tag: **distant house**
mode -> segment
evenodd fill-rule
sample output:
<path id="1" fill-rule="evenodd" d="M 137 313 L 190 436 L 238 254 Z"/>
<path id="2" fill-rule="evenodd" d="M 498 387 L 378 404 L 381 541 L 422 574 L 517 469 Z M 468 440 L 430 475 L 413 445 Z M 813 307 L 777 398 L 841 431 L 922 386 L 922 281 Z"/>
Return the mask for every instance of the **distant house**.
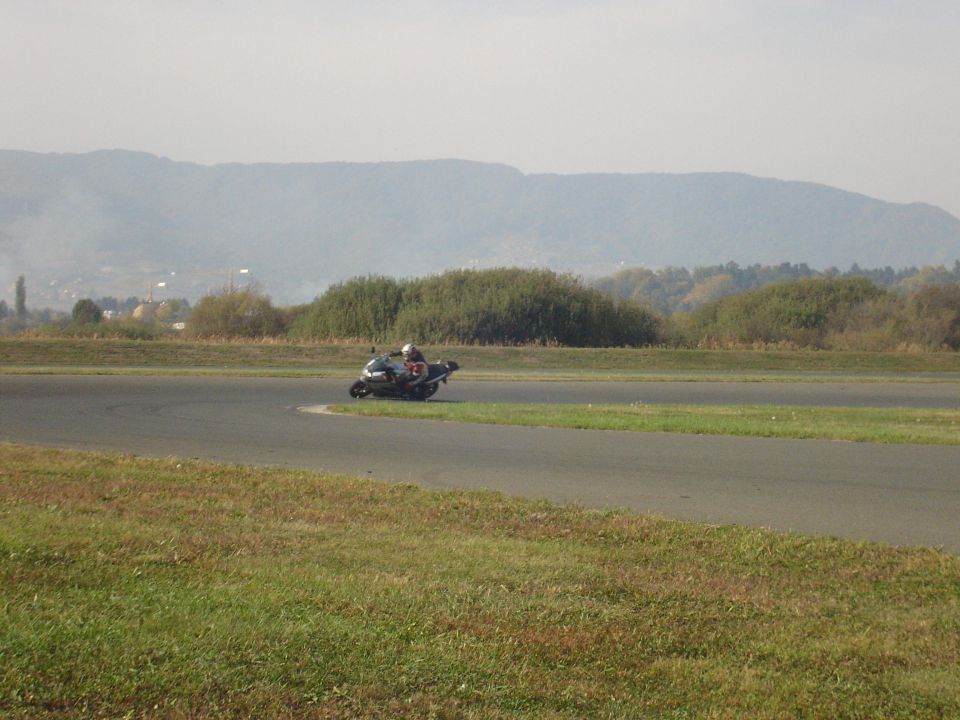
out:
<path id="1" fill-rule="evenodd" d="M 133 318 L 149 323 L 156 322 L 158 312 L 167 305 L 165 302 L 156 303 L 158 302 L 147 301 L 137 306 L 132 313 Z"/>

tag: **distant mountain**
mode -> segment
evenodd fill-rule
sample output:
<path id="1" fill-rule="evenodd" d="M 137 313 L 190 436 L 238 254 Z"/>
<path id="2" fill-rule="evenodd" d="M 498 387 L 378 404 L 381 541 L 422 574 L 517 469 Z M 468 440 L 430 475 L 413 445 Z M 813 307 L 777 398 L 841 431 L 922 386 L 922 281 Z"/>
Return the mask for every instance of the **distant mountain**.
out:
<path id="1" fill-rule="evenodd" d="M 506 166 L 454 160 L 389 163 L 237 164 L 202 166 L 117 149 L 77 155 L 0 151 L 0 297 L 12 298 L 15 276 L 26 275 L 29 306 L 69 306 L 77 296 L 145 294 L 152 285 L 159 296 L 192 298 L 227 284 L 231 270 L 236 283 L 251 277 L 279 303 L 308 301 L 331 283 L 368 273 L 415 277 L 455 267 L 539 266 L 586 275 L 607 273 L 624 264 L 650 267 L 795 262 L 819 268 L 857 264 L 867 267 L 952 263 L 960 257 L 960 219 L 926 204 L 894 204 L 816 184 L 763 179 L 740 174 L 528 175 Z"/>

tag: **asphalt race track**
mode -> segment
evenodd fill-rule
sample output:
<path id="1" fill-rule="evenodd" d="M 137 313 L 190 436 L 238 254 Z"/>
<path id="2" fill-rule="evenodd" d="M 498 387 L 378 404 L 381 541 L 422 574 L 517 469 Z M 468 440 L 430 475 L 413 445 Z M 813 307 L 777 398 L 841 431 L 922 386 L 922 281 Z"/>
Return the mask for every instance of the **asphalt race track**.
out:
<path id="1" fill-rule="evenodd" d="M 302 412 L 302 407 L 347 401 L 348 380 L 245 378 L 84 376 L 10 376 L 0 376 L 0 441 L 221 461 L 308 468 L 439 488 L 491 488 L 514 494 L 603 508 L 618 507 L 713 523 L 732 523 L 901 544 L 936 546 L 960 554 L 960 446 L 914 446 L 525 428 L 368 419 Z M 437 401 L 611 402 L 960 407 L 960 384 L 891 383 L 476 383 L 454 380 L 438 392 Z"/>

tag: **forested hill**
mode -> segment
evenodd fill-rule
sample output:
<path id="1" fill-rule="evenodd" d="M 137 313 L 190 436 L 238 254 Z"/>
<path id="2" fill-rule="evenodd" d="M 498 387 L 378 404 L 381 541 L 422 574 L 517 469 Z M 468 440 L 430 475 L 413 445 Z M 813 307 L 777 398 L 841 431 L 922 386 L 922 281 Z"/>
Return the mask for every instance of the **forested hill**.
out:
<path id="1" fill-rule="evenodd" d="M 70 292 L 89 296 L 143 294 L 149 285 L 162 280 L 170 296 L 196 297 L 226 283 L 228 270 L 245 268 L 279 302 L 308 301 L 331 283 L 359 275 L 421 276 L 453 267 L 536 266 L 588 275 L 607 274 L 620 265 L 654 267 L 795 262 L 817 267 L 951 265 L 960 255 L 960 220 L 933 206 L 893 204 L 816 184 L 765 179 L 736 174 L 526 175 L 511 167 L 453 160 L 393 163 L 239 164 L 200 166 L 122 150 L 69 155 L 0 151 L 0 297 L 19 274 L 27 275 L 33 303 L 44 304 L 43 292 L 70 304 Z"/>

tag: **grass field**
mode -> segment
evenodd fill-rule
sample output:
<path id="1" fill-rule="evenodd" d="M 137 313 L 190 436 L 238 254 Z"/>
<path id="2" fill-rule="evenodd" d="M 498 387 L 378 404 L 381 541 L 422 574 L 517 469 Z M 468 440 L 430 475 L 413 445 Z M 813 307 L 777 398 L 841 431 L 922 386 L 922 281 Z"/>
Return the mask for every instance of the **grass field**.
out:
<path id="1" fill-rule="evenodd" d="M 815 379 L 867 379 L 880 375 L 889 381 L 899 375 L 910 375 L 910 380 L 939 380 L 935 375 L 952 374 L 954 382 L 960 378 L 960 353 L 867 353 L 769 350 L 757 351 L 720 351 L 660 349 L 594 349 L 523 347 L 424 347 L 429 359 L 452 358 L 464 367 L 459 377 L 477 379 L 511 377 L 527 379 L 567 377 L 571 379 L 659 379 L 666 373 L 673 379 L 791 379 L 791 375 L 820 376 Z M 370 345 L 263 343 L 216 343 L 15 337 L 0 339 L 0 372 L 151 372 L 351 376 L 369 359 Z"/>
<path id="2" fill-rule="evenodd" d="M 960 559 L 939 552 L 678 522 L 626 512 L 600 512 L 513 499 L 489 492 L 440 492 L 304 472 L 215 465 L 176 459 L 156 460 L 0 445 L 0 717 L 11 718 L 939 718 L 960 717 Z"/>
<path id="3" fill-rule="evenodd" d="M 680 405 L 560 405 L 538 404 L 366 402 L 331 406 L 331 412 L 356 415 L 491 424 L 646 432 L 670 432 L 699 434 L 891 443 L 960 444 L 960 410 L 942 410 L 895 408 L 846 408 L 783 406 L 702 406 Z"/>

